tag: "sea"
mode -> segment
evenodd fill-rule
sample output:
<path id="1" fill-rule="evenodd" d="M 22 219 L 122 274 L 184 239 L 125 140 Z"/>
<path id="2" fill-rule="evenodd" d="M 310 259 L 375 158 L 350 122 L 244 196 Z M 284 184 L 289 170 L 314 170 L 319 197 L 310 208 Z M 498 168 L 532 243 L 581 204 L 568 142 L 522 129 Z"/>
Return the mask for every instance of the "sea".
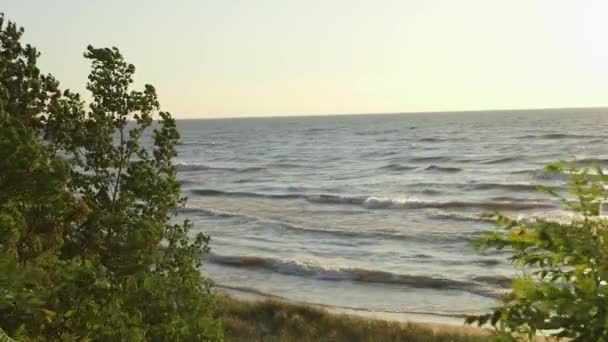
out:
<path id="1" fill-rule="evenodd" d="M 544 165 L 557 160 L 608 165 L 608 150 L 605 145 L 608 129 L 608 109 L 553 109 L 546 110 L 489 111 L 185 120 L 177 121 L 182 138 L 175 162 L 183 192 L 189 201 L 177 217 L 194 222 L 192 233 L 203 232 L 210 235 L 210 250 L 201 269 L 218 290 L 318 305 L 330 308 L 382 314 L 404 314 L 446 318 L 461 321 L 463 316 L 486 312 L 496 305 L 496 297 L 506 291 L 510 280 L 517 272 L 509 261 L 507 251 L 478 251 L 470 244 L 483 233 L 499 229 L 482 215 L 498 211 L 517 218 L 538 217 L 561 219 L 570 217 L 551 197 L 537 190 L 537 185 L 565 187 L 567 176 L 545 172 Z"/>

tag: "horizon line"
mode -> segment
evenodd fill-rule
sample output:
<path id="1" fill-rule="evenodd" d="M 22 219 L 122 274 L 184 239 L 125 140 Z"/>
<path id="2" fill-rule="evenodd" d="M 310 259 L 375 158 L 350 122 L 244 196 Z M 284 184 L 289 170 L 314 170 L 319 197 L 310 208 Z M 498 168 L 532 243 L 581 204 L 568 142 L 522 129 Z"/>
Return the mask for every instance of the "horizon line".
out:
<path id="1" fill-rule="evenodd" d="M 419 111 L 395 112 L 370 112 L 366 113 L 362 112 L 354 113 L 339 113 L 317 114 L 305 114 L 283 115 L 248 115 L 242 116 L 210 117 L 195 117 L 179 118 L 175 117 L 176 120 L 215 120 L 238 119 L 272 118 L 293 118 L 316 117 L 354 116 L 375 115 L 397 115 L 420 114 L 440 114 L 463 113 L 490 112 L 506 112 L 529 111 L 563 110 L 605 109 L 608 109 L 608 105 L 603 106 L 588 106 L 566 107 L 554 107 L 518 108 L 496 109 L 481 109 L 467 110 Z"/>

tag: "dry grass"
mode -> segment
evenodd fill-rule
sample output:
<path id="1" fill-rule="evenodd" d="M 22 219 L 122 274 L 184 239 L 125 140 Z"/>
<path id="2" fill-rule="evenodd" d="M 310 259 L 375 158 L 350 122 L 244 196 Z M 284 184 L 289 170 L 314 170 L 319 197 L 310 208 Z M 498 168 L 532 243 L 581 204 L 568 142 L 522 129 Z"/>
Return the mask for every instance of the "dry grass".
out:
<path id="1" fill-rule="evenodd" d="M 343 314 L 334 314 L 322 309 L 308 306 L 270 300 L 262 301 L 247 301 L 239 300 L 226 296 L 222 299 L 226 341 L 330 341 L 334 342 L 347 341 L 393 341 L 432 342 L 491 341 L 487 331 L 480 329 L 443 325 L 393 322 Z"/>

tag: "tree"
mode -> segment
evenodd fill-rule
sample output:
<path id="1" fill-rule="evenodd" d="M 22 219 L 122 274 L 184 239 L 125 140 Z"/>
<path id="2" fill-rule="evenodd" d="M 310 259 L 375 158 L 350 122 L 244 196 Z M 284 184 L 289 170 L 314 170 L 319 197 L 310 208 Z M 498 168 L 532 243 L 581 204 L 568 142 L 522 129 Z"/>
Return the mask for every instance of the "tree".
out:
<path id="1" fill-rule="evenodd" d="M 199 269 L 209 238 L 203 235 L 190 236 L 191 223 L 175 221 L 176 210 L 184 205 L 172 160 L 179 137 L 174 120 L 169 113 L 161 112 L 154 86 L 146 85 L 142 91 L 130 90 L 135 67 L 124 60 L 118 49 L 88 47 L 85 56 L 93 64 L 87 88 L 91 92 L 92 100 L 87 111 L 78 94 L 60 90 L 58 82 L 50 75 L 42 75 L 36 66 L 38 52 L 30 45 L 22 46 L 19 41 L 24 30 L 0 17 L 0 159 L 0 210 L 0 328 L 13 337 L 17 334 L 31 339 L 72 340 L 221 340 L 222 334 L 221 323 L 217 317 L 215 299 Z"/>
<path id="2" fill-rule="evenodd" d="M 567 337 L 574 341 L 608 341 L 608 218 L 599 215 L 599 206 L 608 196 L 604 185 L 608 179 L 600 167 L 580 168 L 572 164 L 561 162 L 548 166 L 547 171 L 570 174 L 568 193 L 546 188 L 541 189 L 556 197 L 563 206 L 574 214 L 572 221 L 566 222 L 542 218 L 515 220 L 502 215 L 494 215 L 502 231 L 485 235 L 477 244 L 483 249 L 492 248 L 507 249 L 512 252 L 511 261 L 521 270 L 521 274 L 512 281 L 512 292 L 501 298 L 501 305 L 492 313 L 466 319 L 470 323 L 476 322 L 480 325 L 489 323 L 497 328 L 504 339 L 510 340 L 525 334 L 530 338 L 542 330 L 559 337 Z"/>

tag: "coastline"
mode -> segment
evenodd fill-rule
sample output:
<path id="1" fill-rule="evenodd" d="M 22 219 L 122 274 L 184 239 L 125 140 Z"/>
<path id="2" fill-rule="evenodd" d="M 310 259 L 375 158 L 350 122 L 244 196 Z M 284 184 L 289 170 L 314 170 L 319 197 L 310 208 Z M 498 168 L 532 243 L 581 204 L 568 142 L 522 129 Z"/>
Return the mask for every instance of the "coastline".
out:
<path id="1" fill-rule="evenodd" d="M 334 307 L 317 303 L 310 303 L 290 300 L 282 297 L 243 291 L 237 289 L 224 287 L 214 287 L 217 294 L 221 296 L 227 296 L 235 300 L 255 303 L 256 302 L 273 301 L 296 306 L 304 306 L 326 311 L 332 314 L 343 314 L 351 316 L 355 316 L 363 318 L 402 323 L 412 323 L 432 326 L 471 329 L 481 329 L 476 327 L 466 325 L 464 322 L 464 316 L 455 316 L 426 313 L 404 312 L 384 312 L 353 308 Z"/>
<path id="2" fill-rule="evenodd" d="M 224 324 L 225 340 L 230 341 L 346 341 L 415 341 L 485 342 L 491 340 L 491 330 L 469 326 L 453 324 L 392 320 L 396 317 L 382 317 L 332 310 L 322 307 L 266 298 L 259 296 L 244 298 L 225 293 L 217 293 L 221 304 L 221 313 Z"/>

